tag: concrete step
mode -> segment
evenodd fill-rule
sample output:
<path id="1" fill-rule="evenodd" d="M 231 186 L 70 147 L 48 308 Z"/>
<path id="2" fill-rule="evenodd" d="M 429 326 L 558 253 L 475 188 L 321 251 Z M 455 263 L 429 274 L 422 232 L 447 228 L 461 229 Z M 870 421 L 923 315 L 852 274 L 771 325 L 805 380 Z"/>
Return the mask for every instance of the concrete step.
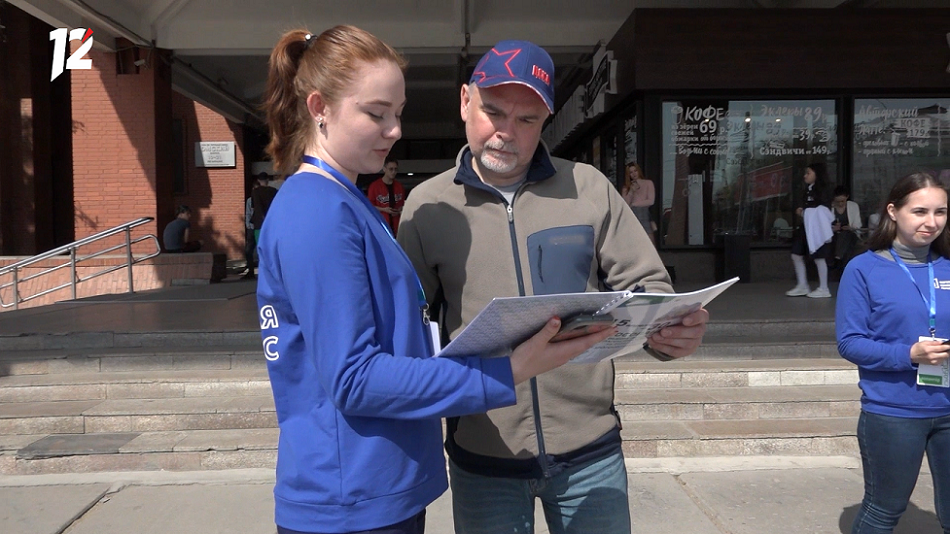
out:
<path id="1" fill-rule="evenodd" d="M 624 453 L 628 458 L 767 455 L 801 455 L 818 456 L 837 455 L 860 456 L 856 438 L 857 417 L 818 418 L 767 420 L 673 421 L 662 421 L 625 423 L 622 432 Z"/>
<path id="2" fill-rule="evenodd" d="M 28 333 L 17 335 L 0 335 L 0 354 L 17 351 L 67 351 L 105 349 L 180 349 L 186 351 L 205 348 L 232 347 L 242 351 L 260 351 L 261 339 L 259 330 L 211 332 L 197 331 L 162 332 L 79 332 L 64 334 L 38 333 Z M 834 318 L 811 319 L 718 320 L 714 315 L 707 327 L 707 335 L 714 337 L 759 337 L 775 339 L 792 336 L 823 336 L 830 340 L 834 339 Z"/>
<path id="3" fill-rule="evenodd" d="M 266 370 L 261 365 L 207 370 L 105 371 L 0 376 L 0 473 L 17 474 L 132 470 L 187 470 L 274 466 L 277 439 L 276 418 Z M 859 455 L 854 437 L 859 394 L 856 367 L 840 358 L 761 359 L 714 361 L 690 358 L 671 362 L 616 360 L 616 398 L 623 425 L 624 450 L 629 457 L 749 455 Z M 103 355 L 100 366 L 110 358 L 149 358 L 147 354 L 124 353 Z M 234 365 L 233 353 L 226 359 Z"/>
<path id="4" fill-rule="evenodd" d="M 27 375 L 115 372 L 198 370 L 229 370 L 266 369 L 266 362 L 259 344 L 253 347 L 237 346 L 180 349 L 172 347 L 152 348 L 39 349 L 35 350 L 0 351 L 0 377 Z"/>
<path id="5" fill-rule="evenodd" d="M 131 399 L 0 403 L 0 434 L 80 434 L 182 430 L 271 428 L 276 426 L 276 416 L 272 395 L 249 395 L 233 397 L 206 397 L 151 399 Z"/>
<path id="6" fill-rule="evenodd" d="M 0 436 L 0 474 L 11 475 L 129 471 L 186 471 L 252 468 L 274 468 L 276 464 L 276 448 L 279 431 L 275 428 L 254 429 L 203 430 L 52 435 L 46 436 Z"/>
<path id="7" fill-rule="evenodd" d="M 772 359 L 719 361 L 708 361 L 691 357 L 663 363 L 651 358 L 647 361 L 625 357 L 614 360 L 616 372 L 615 388 L 663 388 L 795 386 L 818 385 L 853 385 L 858 383 L 858 374 L 856 366 L 840 357 L 826 358 Z"/>
<path id="8" fill-rule="evenodd" d="M 777 339 L 795 336 L 823 336 L 831 340 L 835 339 L 835 324 L 833 318 L 801 319 L 734 320 L 716 320 L 714 315 L 707 325 L 707 335 L 714 337 L 759 337 Z M 776 305 L 782 304 L 779 300 Z"/>
<path id="9" fill-rule="evenodd" d="M 860 413 L 860 391 L 856 385 L 816 385 L 810 386 L 789 386 L 697 388 L 677 388 L 661 389 L 645 388 L 616 390 L 615 403 L 622 420 L 634 422 L 647 421 L 741 420 L 791 419 L 857 417 Z"/>
<path id="10" fill-rule="evenodd" d="M 724 336 L 715 336 L 707 334 L 697 351 L 687 359 L 691 361 L 702 360 L 714 361 L 778 359 L 827 358 L 840 358 L 833 335 L 831 337 L 823 335 L 804 335 L 773 337 L 751 336 L 740 337 Z M 624 361 L 638 361 L 642 362 L 655 361 L 650 355 L 643 351 L 638 351 L 621 357 Z"/>
<path id="11" fill-rule="evenodd" d="M 0 380 L 6 377 L 25 375 L 166 371 L 240 370 L 264 370 L 267 366 L 258 343 L 252 346 L 192 347 L 186 348 L 166 347 L 51 349 L 0 351 Z M 833 335 L 790 335 L 776 337 L 747 335 L 741 338 L 733 336 L 708 334 L 697 351 L 685 361 L 715 361 L 793 359 L 840 359 Z M 618 361 L 649 363 L 656 361 L 642 350 L 622 357 Z"/>
<path id="12" fill-rule="evenodd" d="M 231 362 L 222 369 L 109 371 L 96 371 L 60 373 L 0 375 L 0 403 L 122 399 L 151 399 L 214 396 L 271 395 L 271 391 L 266 369 L 262 362 L 255 360 L 247 366 L 237 365 L 236 361 L 247 363 L 243 356 L 225 356 L 213 361 Z M 766 359 L 756 360 L 710 361 L 692 358 L 670 362 L 646 361 L 626 357 L 615 360 L 617 389 L 640 388 L 780 386 L 857 384 L 857 370 L 852 364 L 840 358 Z M 117 361 L 108 361 L 105 366 L 126 368 Z M 213 354 L 198 357 L 218 358 Z M 112 356 L 125 359 L 130 356 Z"/>
<path id="13" fill-rule="evenodd" d="M 0 474 L 8 475 L 155 470 L 186 471 L 249 468 L 272 468 L 276 465 L 277 428 L 241 429 L 105 433 L 95 434 L 0 436 Z M 855 436 L 857 417 L 841 417 L 821 419 L 626 422 L 622 431 L 624 453 L 629 458 L 686 457 L 768 455 L 801 456 L 860 456 Z"/>
<path id="14" fill-rule="evenodd" d="M 17 335 L 0 335 L 0 353 L 10 351 L 63 350 L 150 348 L 168 349 L 172 347 L 185 350 L 200 348 L 233 347 L 248 351 L 261 348 L 260 331 L 255 330 L 241 331 L 191 331 L 169 332 L 121 332 L 103 331 L 99 332 L 49 333 L 28 333 Z"/>
<path id="15" fill-rule="evenodd" d="M 259 395 L 272 395 L 266 368 L 259 369 L 168 371 L 99 372 L 16 375 L 0 377 L 0 403 L 81 400 L 184 398 L 189 397 Z"/>

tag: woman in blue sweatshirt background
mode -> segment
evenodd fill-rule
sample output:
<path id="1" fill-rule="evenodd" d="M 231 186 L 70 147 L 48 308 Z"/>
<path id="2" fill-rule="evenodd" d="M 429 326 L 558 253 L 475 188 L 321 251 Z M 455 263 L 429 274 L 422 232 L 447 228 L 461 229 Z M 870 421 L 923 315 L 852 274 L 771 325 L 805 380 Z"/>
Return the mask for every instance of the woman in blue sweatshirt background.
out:
<path id="1" fill-rule="evenodd" d="M 863 462 L 865 496 L 852 528 L 852 534 L 891 533 L 907 507 L 926 452 L 933 479 L 936 511 L 944 533 L 950 534 L 950 388 L 933 386 L 933 380 L 919 365 L 946 366 L 948 361 L 948 346 L 938 341 L 950 337 L 950 231 L 947 227 L 948 199 L 946 188 L 929 174 L 919 173 L 900 179 L 893 187 L 880 214 L 880 225 L 868 241 L 869 250 L 848 263 L 839 285 L 836 315 L 838 350 L 843 357 L 859 366 L 862 410 L 856 431 Z"/>
<path id="2" fill-rule="evenodd" d="M 271 206 L 259 240 L 258 302 L 263 342 L 280 427 L 275 494 L 275 519 L 280 534 L 375 532 L 393 534 L 423 533 L 425 507 L 447 489 L 440 418 L 484 411 L 516 403 L 514 385 L 562 364 L 617 331 L 613 328 L 562 343 L 549 343 L 561 324 L 553 317 L 540 332 L 504 358 L 435 358 L 424 296 L 413 267 L 379 215 L 355 186 L 358 174 L 379 172 L 392 146 L 401 137 L 400 116 L 405 105 L 404 58 L 376 37 L 353 26 L 337 26 L 315 36 L 301 29 L 284 34 L 271 54 L 264 108 L 272 137 L 267 149 L 278 172 L 290 174 Z"/>

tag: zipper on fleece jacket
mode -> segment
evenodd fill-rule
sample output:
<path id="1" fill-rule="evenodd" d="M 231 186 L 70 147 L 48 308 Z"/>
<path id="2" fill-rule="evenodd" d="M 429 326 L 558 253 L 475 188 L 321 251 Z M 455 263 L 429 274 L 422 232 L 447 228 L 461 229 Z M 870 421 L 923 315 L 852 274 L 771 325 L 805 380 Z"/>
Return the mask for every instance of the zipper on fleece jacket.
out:
<path id="1" fill-rule="evenodd" d="M 539 450 L 538 460 L 545 478 L 550 476 L 542 427 L 540 410 L 538 389 L 536 377 L 530 378 L 530 384 L 532 395 L 532 405 L 535 428 Z M 518 253 L 517 237 L 513 215 L 513 206 L 503 199 L 505 203 L 508 219 L 512 250 L 515 266 L 519 290 L 519 295 L 526 296 L 519 251 Z"/>

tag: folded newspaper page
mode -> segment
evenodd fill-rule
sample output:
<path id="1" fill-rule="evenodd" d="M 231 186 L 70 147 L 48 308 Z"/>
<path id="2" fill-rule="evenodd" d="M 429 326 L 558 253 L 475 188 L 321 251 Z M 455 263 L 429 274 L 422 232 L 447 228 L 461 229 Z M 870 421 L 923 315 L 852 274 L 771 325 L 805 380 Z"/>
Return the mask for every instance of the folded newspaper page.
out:
<path id="1" fill-rule="evenodd" d="M 679 324 L 684 316 L 703 307 L 739 279 L 734 278 L 706 288 L 688 293 L 636 293 L 631 291 L 611 292 L 594 292 L 499 298 L 493 299 L 457 337 L 440 352 L 438 356 L 458 357 L 475 355 L 488 357 L 508 355 L 518 345 L 539 331 L 550 317 L 557 316 L 565 320 L 576 314 L 611 315 L 619 332 L 573 359 L 571 363 L 592 363 L 640 350 L 648 337 L 663 327 Z"/>

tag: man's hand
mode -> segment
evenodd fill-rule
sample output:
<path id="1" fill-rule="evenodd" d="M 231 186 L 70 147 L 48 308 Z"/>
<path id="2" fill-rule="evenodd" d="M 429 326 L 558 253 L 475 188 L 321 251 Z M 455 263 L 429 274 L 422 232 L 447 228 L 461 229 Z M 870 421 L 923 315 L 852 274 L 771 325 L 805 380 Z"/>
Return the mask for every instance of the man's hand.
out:
<path id="1" fill-rule="evenodd" d="M 648 344 L 652 349 L 666 354 L 674 358 L 680 358 L 692 354 L 699 346 L 705 333 L 709 315 L 705 309 L 700 309 L 684 317 L 682 324 L 663 328 L 648 339 Z"/>
<path id="2" fill-rule="evenodd" d="M 602 331 L 563 341 L 551 343 L 551 339 L 557 334 L 561 326 L 561 320 L 555 317 L 549 320 L 541 330 L 514 350 L 510 358 L 513 378 L 516 385 L 538 375 L 559 367 L 598 343 L 617 333 L 617 328 L 613 326 Z"/>

